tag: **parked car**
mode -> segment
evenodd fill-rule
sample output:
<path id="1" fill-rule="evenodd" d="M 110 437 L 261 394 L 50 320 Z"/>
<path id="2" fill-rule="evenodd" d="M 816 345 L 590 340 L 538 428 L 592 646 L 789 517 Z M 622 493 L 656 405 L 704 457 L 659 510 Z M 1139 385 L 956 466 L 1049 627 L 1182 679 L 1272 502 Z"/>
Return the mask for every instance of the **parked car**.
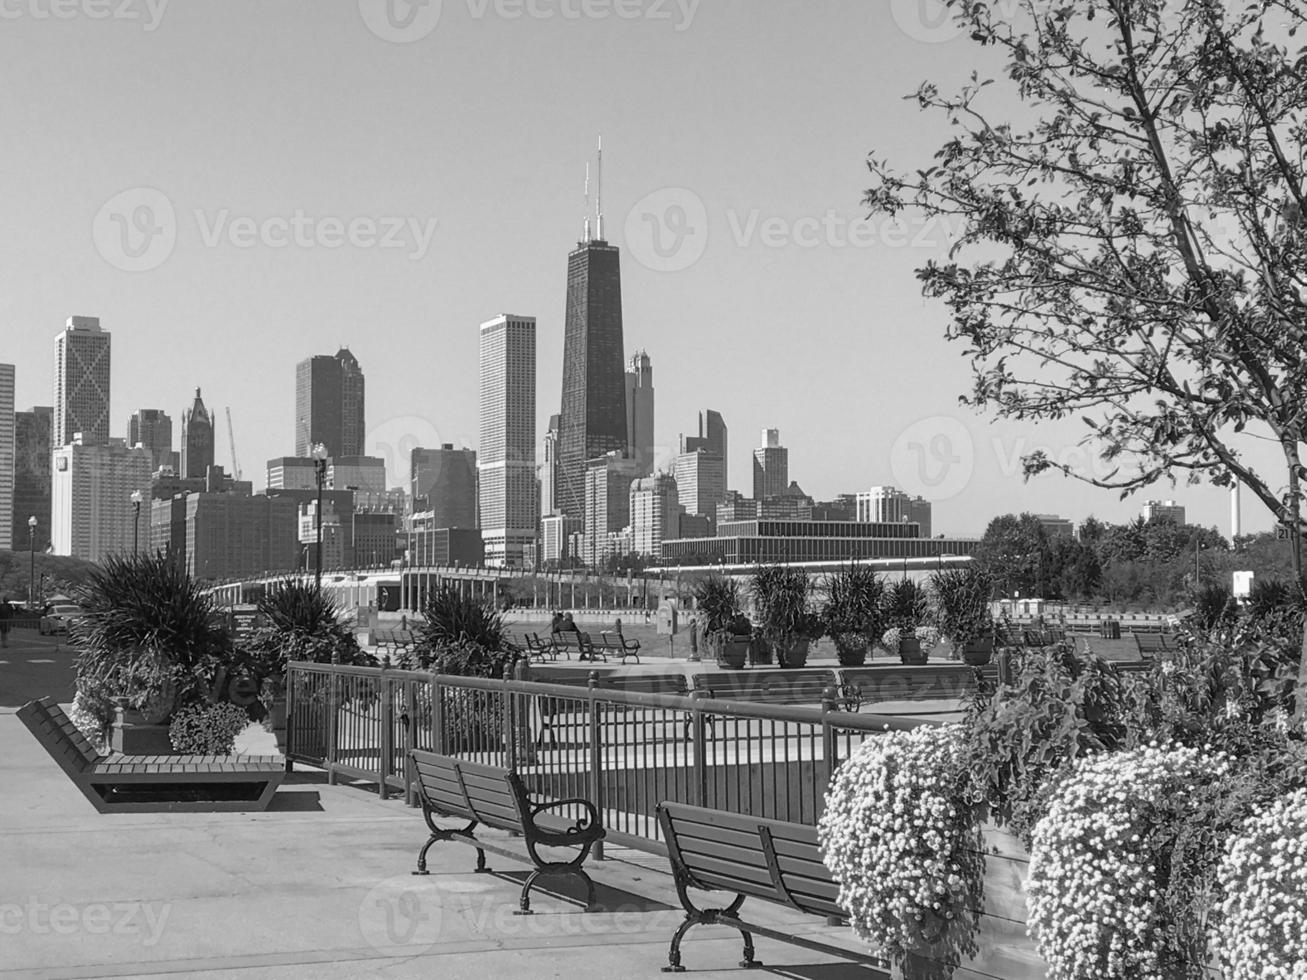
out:
<path id="1" fill-rule="evenodd" d="M 39 633 L 43 635 L 51 635 L 59 633 L 68 633 L 69 621 L 83 616 L 84 612 L 79 606 L 68 604 L 57 604 L 51 606 L 39 621 Z"/>

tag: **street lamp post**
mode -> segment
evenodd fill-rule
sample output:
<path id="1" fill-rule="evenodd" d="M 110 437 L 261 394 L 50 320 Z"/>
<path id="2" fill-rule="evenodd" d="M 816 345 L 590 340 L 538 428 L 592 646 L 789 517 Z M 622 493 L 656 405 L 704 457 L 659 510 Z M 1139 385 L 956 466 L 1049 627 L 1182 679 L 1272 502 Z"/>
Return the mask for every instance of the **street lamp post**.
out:
<path id="1" fill-rule="evenodd" d="M 316 504 L 316 542 L 315 565 L 315 586 L 320 592 L 322 572 L 322 499 L 327 467 L 328 451 L 322 443 L 318 443 L 312 446 L 311 455 L 314 460 L 317 493 Z"/>
<path id="2" fill-rule="evenodd" d="M 28 611 L 31 612 L 35 606 L 35 585 L 36 585 L 34 568 L 35 540 L 35 533 L 38 522 L 36 516 L 30 516 L 28 520 L 29 534 L 29 584 Z"/>
<path id="3" fill-rule="evenodd" d="M 140 490 L 135 490 L 131 493 L 130 497 L 134 510 L 134 530 L 133 553 L 134 555 L 138 553 L 139 543 L 139 526 L 140 514 L 143 496 Z"/>

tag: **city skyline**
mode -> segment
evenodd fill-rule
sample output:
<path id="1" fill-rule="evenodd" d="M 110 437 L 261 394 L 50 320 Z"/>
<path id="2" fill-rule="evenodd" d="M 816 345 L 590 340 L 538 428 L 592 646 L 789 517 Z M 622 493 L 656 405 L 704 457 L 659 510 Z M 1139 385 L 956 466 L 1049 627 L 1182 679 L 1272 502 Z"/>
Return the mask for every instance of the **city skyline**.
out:
<path id="1" fill-rule="evenodd" d="M 598 130 L 605 132 L 607 238 L 622 250 L 627 352 L 642 346 L 659 365 L 658 442 L 666 459 L 696 405 L 713 404 L 740 433 L 775 424 L 785 432 L 794 478 L 817 500 L 891 483 L 933 500 L 940 531 L 979 535 L 989 515 L 1020 510 L 1127 520 L 1145 497 L 1184 497 L 1191 521 L 1226 528 L 1228 496 L 1218 488 L 1157 485 L 1127 500 L 1052 475 L 1024 484 L 1018 457 L 1039 447 L 1093 469 L 1075 426 L 995 424 L 956 405 L 971 384 L 960 349 L 942 341 L 948 311 L 921 297 L 913 268 L 946 252 L 949 228 L 860 226 L 868 151 L 913 159 L 936 147 L 945 131 L 928 131 L 904 95 L 926 77 L 951 87 L 985 56 L 953 64 L 966 39 L 923 37 L 894 5 L 836 4 L 821 18 L 727 2 L 697 9 L 691 23 L 612 19 L 521 23 L 449 9 L 430 36 L 395 45 L 371 31 L 353 4 L 336 11 L 294 2 L 274 8 L 171 8 L 156 31 L 88 19 L 8 22 L 3 43 L 17 98 L 33 109 L 14 121 L 13 140 L 26 147 L 2 200 L 25 240 L 0 243 L 2 360 L 16 365 L 16 409 L 51 403 L 47 339 L 70 314 L 94 313 L 114 335 L 115 380 L 109 414 L 121 424 L 139 405 L 167 405 L 175 419 L 197 385 L 223 393 L 248 470 L 293 452 L 293 366 L 315 350 L 349 345 L 372 375 L 364 453 L 388 458 L 391 482 L 406 482 L 392 461 L 417 446 L 477 446 L 476 346 L 467 329 L 497 309 L 530 309 L 539 317 L 537 420 L 558 411 L 565 303 L 558 265 L 581 225 L 583 162 Z M 445 90 L 492 50 L 535 73 L 531 92 L 505 79 L 488 84 L 478 111 L 437 99 L 428 125 L 414 130 L 395 91 Z M 164 222 L 164 258 L 113 252 L 143 204 Z M 75 51 L 84 71 L 100 80 L 76 105 L 59 97 L 49 74 Z M 315 117 L 296 99 L 265 98 L 287 71 L 329 111 Z M 324 218 L 346 225 L 357 215 L 374 221 L 374 239 L 336 245 Z M 736 438 L 729 464 L 734 489 L 746 490 L 753 440 Z M 608 83 L 577 87 L 565 67 L 584 56 Z M 99 135 L 94 167 L 81 152 L 86 133 L 108 117 L 131 120 Z M 515 127 L 532 139 L 533 153 L 516 159 L 499 148 Z M 743 109 L 725 120 L 701 96 L 707 86 Z M 703 66 L 648 87 L 671 57 Z M 220 51 L 245 50 L 250 70 L 232 79 Z M 1267 530 L 1268 515 L 1246 499 L 1244 530 Z M 215 148 L 212 131 L 247 130 L 248 138 Z M 696 154 L 683 153 L 685 132 L 706 133 Z M 764 62 L 783 66 L 764 80 L 744 67 Z M 140 145 L 160 146 L 150 167 L 141 164 Z M 224 425 L 216 457 L 229 457 Z"/>

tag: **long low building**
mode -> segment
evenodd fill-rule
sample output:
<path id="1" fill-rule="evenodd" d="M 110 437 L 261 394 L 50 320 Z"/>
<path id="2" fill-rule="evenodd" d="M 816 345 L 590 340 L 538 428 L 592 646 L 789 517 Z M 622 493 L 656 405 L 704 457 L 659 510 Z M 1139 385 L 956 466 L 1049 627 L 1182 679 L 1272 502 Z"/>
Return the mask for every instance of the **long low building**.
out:
<path id="1" fill-rule="evenodd" d="M 719 523 L 715 537 L 666 540 L 661 544 L 661 564 L 665 566 L 738 565 L 904 558 L 926 558 L 972 555 L 979 543 L 977 539 L 955 538 L 921 538 L 916 523 L 885 523 L 813 521 L 749 520 Z"/>

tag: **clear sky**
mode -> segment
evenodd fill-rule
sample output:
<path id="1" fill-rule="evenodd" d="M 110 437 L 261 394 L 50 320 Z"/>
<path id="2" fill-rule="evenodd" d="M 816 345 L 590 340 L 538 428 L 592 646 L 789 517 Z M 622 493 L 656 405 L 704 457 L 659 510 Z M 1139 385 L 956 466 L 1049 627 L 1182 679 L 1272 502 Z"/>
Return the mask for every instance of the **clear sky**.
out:
<path id="1" fill-rule="evenodd" d="M 230 466 L 224 409 L 230 405 L 241 469 L 261 487 L 266 458 L 293 454 L 294 364 L 348 345 L 366 372 L 369 446 L 402 479 L 411 445 L 477 444 L 477 324 L 502 311 L 538 317 L 538 433 L 559 405 L 566 256 L 582 233 L 584 167 L 603 133 L 605 234 L 622 248 L 626 348 L 649 350 L 657 394 L 657 443 L 670 449 L 701 407 L 722 411 L 730 430 L 732 487 L 750 492 L 750 454 L 763 427 L 779 427 L 794 479 L 819 500 L 889 482 L 935 499 L 935 532 L 978 534 L 993 514 L 1024 510 L 1125 520 L 1146 496 L 1180 498 L 1192 519 L 1228 530 L 1228 495 L 1214 488 L 1163 488 L 1127 501 L 1054 475 L 1023 484 L 1017 457 L 1037 447 L 1079 461 L 1078 430 L 996 424 L 956 405 L 970 378 L 960 348 L 944 343 L 945 309 L 922 298 L 912 269 L 945 249 L 950 229 L 863 222 L 867 152 L 922 166 L 949 130 L 902 98 L 928 77 L 950 88 L 983 63 L 976 45 L 919 15 L 919 0 L 427 0 L 0 0 L 0 128 L 5 146 L 0 218 L 0 361 L 16 363 L 18 408 L 51 403 L 54 338 L 70 314 L 98 316 L 113 335 L 113 434 L 124 435 L 134 409 L 161 407 L 179 424 L 197 386 L 219 419 L 217 462 Z M 1269 526 L 1263 510 L 1245 495 L 1245 530 Z"/>

